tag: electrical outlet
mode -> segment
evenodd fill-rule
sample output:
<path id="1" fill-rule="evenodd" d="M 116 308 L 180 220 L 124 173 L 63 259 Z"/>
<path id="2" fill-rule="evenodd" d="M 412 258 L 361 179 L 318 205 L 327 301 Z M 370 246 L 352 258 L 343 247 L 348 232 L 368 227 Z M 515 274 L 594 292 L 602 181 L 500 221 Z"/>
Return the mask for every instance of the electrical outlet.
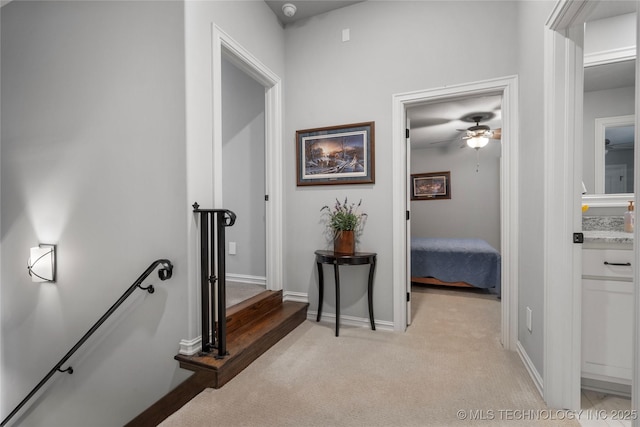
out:
<path id="1" fill-rule="evenodd" d="M 229 242 L 229 255 L 236 255 L 236 253 L 237 247 L 236 242 Z"/>
<path id="2" fill-rule="evenodd" d="M 530 307 L 526 307 L 526 325 L 529 332 L 532 332 L 532 311 Z"/>

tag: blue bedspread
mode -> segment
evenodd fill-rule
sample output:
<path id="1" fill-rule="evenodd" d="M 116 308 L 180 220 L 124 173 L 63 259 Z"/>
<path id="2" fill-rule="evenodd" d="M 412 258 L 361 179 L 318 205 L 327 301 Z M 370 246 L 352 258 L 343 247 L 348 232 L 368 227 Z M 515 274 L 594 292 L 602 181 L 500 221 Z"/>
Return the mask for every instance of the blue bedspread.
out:
<path id="1" fill-rule="evenodd" d="M 486 241 L 478 239 L 432 238 L 411 238 L 411 277 L 433 277 L 446 282 L 455 282 L 462 281 L 479 288 L 495 288 L 491 290 L 500 295 L 501 285 L 500 270 L 501 258 L 499 252 L 489 245 Z"/>

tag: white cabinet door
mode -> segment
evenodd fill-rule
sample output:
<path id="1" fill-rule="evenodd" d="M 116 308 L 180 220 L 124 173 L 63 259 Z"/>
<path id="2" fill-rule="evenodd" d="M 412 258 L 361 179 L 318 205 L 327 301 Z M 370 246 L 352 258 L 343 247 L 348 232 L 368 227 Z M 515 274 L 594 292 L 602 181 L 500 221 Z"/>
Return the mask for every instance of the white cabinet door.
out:
<path id="1" fill-rule="evenodd" d="M 633 291 L 633 283 L 628 281 L 583 279 L 582 348 L 582 377 L 606 380 L 631 380 L 632 374 L 632 359 Z"/>

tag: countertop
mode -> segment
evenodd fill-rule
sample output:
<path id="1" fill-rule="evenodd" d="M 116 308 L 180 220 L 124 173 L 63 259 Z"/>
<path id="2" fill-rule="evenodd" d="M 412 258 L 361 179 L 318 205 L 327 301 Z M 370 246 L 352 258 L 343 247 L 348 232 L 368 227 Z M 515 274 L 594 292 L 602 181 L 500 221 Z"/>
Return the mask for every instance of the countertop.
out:
<path id="1" fill-rule="evenodd" d="M 633 244 L 633 233 L 628 233 L 623 231 L 607 230 L 583 230 L 585 244 L 586 243 L 604 243 L 627 244 Z"/>
<path id="2" fill-rule="evenodd" d="M 604 244 L 633 245 L 634 233 L 628 233 L 624 231 L 624 216 L 583 216 L 582 226 L 584 237 L 584 243 L 591 244 Z"/>

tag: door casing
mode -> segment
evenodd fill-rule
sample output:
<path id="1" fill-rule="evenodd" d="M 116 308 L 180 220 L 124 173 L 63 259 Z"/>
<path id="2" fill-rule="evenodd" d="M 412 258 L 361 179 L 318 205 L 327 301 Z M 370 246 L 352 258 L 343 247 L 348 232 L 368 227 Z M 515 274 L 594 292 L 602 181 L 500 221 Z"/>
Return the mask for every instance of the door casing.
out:
<path id="1" fill-rule="evenodd" d="M 581 201 L 583 100 L 583 25 L 598 1 L 558 0 L 546 24 L 545 33 L 545 210 L 544 269 L 544 399 L 549 407 L 580 410 L 581 376 L 581 269 L 582 265 L 581 248 L 571 242 L 571 233 L 581 231 Z M 633 350 L 633 368 L 640 364 L 640 292 L 636 291 L 634 301 Z M 640 397 L 637 391 L 640 384 L 640 369 L 632 369 L 632 409 L 640 409 Z M 640 87 L 636 83 L 635 108 L 636 122 L 640 105 Z M 640 234 L 637 227 L 634 233 L 634 262 L 638 264 L 637 244 Z M 634 267 L 634 283 L 640 283 L 640 270 Z M 640 171 L 635 167 L 634 188 L 640 180 Z M 640 162 L 640 153 L 635 149 L 634 163 Z M 636 82 L 640 80 L 640 70 L 636 66 Z M 640 133 L 636 125 L 635 138 L 637 142 Z M 640 420 L 632 420 L 633 426 L 640 426 Z M 636 31 L 636 47 L 640 40 Z M 636 191 L 634 198 L 637 204 L 638 195 Z M 636 27 L 640 23 L 637 16 Z"/>
<path id="2" fill-rule="evenodd" d="M 501 340 L 505 349 L 516 350 L 518 325 L 517 321 L 518 261 L 518 132 L 518 76 L 507 77 L 439 88 L 393 95 L 393 157 L 393 249 L 394 317 L 394 331 L 405 331 L 407 324 L 407 315 L 406 294 L 410 279 L 406 266 L 408 256 L 406 219 L 408 166 L 407 161 L 407 145 L 405 141 L 406 111 L 408 107 L 433 102 L 439 102 L 473 96 L 502 94 L 502 110 L 503 114 L 501 172 L 500 182 L 501 200 L 501 243 L 502 263 L 501 267 L 502 287 Z"/>

